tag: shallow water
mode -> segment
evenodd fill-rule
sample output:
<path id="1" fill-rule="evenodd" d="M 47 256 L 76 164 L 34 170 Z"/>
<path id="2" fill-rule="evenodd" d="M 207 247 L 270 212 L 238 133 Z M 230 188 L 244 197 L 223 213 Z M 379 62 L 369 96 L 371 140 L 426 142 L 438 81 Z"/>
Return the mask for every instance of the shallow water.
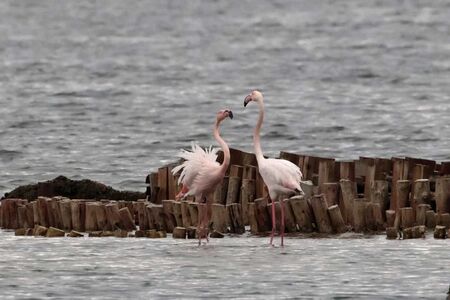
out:
<path id="1" fill-rule="evenodd" d="M 0 289 L 3 299 L 13 298 L 94 299 L 192 299 L 204 298 L 279 299 L 291 298 L 324 299 L 400 299 L 444 299 L 450 283 L 450 256 L 448 240 L 434 240 L 431 236 L 424 240 L 389 241 L 383 236 L 374 236 L 367 238 L 333 238 L 313 239 L 287 238 L 287 247 L 268 247 L 268 238 L 248 237 L 227 237 L 223 239 L 212 239 L 208 245 L 198 247 L 196 240 L 153 239 L 121 238 L 49 238 L 15 237 L 13 232 L 0 231 L 0 266 L 1 272 Z"/>
<path id="2" fill-rule="evenodd" d="M 22 184 L 51 179 L 61 174 L 76 178 L 90 178 L 117 187 L 144 191 L 144 177 L 160 165 L 173 160 L 179 149 L 194 140 L 203 145 L 214 143 L 211 132 L 216 110 L 227 106 L 234 111 L 235 119 L 222 125 L 223 136 L 233 147 L 252 151 L 251 136 L 257 113 L 256 105 L 243 109 L 243 99 L 251 89 L 260 88 L 266 96 L 266 117 L 262 136 L 264 153 L 273 157 L 283 150 L 349 159 L 362 155 L 387 157 L 405 155 L 442 160 L 450 160 L 450 86 L 448 82 L 450 71 L 450 3 L 446 1 L 344 1 L 245 1 L 233 2 L 211 1 L 110 1 L 106 4 L 92 1 L 9 1 L 0 1 L 0 171 L 0 194 Z"/>

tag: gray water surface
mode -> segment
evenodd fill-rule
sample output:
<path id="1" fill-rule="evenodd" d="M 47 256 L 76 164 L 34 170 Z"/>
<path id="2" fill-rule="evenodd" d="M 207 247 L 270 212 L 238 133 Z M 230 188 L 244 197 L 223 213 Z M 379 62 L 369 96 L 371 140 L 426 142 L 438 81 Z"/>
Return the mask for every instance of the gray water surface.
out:
<path id="1" fill-rule="evenodd" d="M 450 2 L 442 0 L 426 1 L 213 1 L 0 1 L 0 194 L 22 184 L 51 179 L 61 174 L 74 178 L 90 178 L 117 187 L 144 191 L 144 179 L 148 172 L 174 159 L 179 149 L 195 141 L 205 146 L 215 143 L 211 133 L 216 111 L 225 107 L 233 109 L 235 120 L 223 122 L 222 134 L 232 147 L 252 151 L 252 128 L 256 121 L 257 107 L 252 105 L 243 110 L 243 99 L 254 88 L 260 88 L 266 97 L 266 118 L 262 134 L 263 151 L 273 157 L 281 150 L 350 159 L 361 155 L 387 157 L 405 155 L 442 160 L 450 160 Z"/>
<path id="2" fill-rule="evenodd" d="M 389 241 L 383 236 L 373 236 L 369 238 L 337 238 L 315 239 L 288 238 L 284 248 L 273 248 L 268 246 L 268 238 L 248 237 L 227 237 L 223 239 L 212 239 L 208 245 L 197 247 L 197 240 L 154 239 L 121 238 L 49 238 L 15 237 L 12 232 L 0 231 L 0 289 L 3 299 L 194 299 L 231 298 L 250 299 L 407 299 L 445 299 L 450 283 L 450 261 L 449 242 L 445 240 L 434 240 L 431 236 L 424 240 Z"/>

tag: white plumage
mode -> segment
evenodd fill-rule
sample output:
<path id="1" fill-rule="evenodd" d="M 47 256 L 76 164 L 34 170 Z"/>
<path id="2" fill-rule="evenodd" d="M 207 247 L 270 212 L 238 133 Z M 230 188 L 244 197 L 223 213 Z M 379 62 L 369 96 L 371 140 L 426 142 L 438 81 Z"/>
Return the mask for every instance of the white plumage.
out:
<path id="1" fill-rule="evenodd" d="M 188 187 L 189 191 L 184 195 L 186 196 L 190 195 L 199 196 L 200 193 L 204 194 L 210 188 L 215 185 L 215 181 L 206 180 L 208 176 L 220 172 L 220 164 L 216 161 L 218 156 L 217 153 L 220 149 L 211 147 L 204 149 L 192 142 L 190 151 L 182 149 L 178 156 L 179 157 L 185 160 L 182 164 L 176 167 L 172 171 L 173 174 L 177 174 L 180 170 L 181 172 L 178 183 Z"/>
<path id="2" fill-rule="evenodd" d="M 259 162 L 259 171 L 264 181 L 268 188 L 271 199 L 276 199 L 280 195 L 288 195 L 297 192 L 301 191 L 300 182 L 302 178 L 302 174 L 298 166 L 289 161 L 282 159 L 276 159 L 270 158 L 268 159 L 264 159 Z"/>

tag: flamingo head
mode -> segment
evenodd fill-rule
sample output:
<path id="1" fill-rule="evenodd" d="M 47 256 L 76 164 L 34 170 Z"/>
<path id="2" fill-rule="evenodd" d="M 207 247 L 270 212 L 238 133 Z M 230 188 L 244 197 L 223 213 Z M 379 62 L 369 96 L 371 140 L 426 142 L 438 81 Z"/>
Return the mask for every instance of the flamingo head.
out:
<path id="1" fill-rule="evenodd" d="M 228 109 L 223 109 L 225 110 L 220 110 L 217 114 L 217 121 L 220 122 L 227 118 L 228 116 L 231 119 L 233 119 L 233 115 L 232 111 Z"/>
<path id="2" fill-rule="evenodd" d="M 245 97 L 244 102 L 244 107 L 246 107 L 249 102 L 253 101 L 258 102 L 263 101 L 263 97 L 262 93 L 257 90 L 255 90 L 250 93 L 250 94 Z"/>

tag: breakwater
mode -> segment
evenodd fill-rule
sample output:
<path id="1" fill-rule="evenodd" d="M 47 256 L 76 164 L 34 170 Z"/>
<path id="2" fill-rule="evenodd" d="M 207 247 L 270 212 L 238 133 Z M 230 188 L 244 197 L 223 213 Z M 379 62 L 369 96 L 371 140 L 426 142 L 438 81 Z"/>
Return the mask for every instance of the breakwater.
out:
<path id="1" fill-rule="evenodd" d="M 305 195 L 284 199 L 287 208 L 285 232 L 294 235 L 299 233 L 327 235 L 338 234 L 349 231 L 371 233 L 385 233 L 388 239 L 424 238 L 428 228 L 434 231 L 434 238 L 446 238 L 450 227 L 450 163 L 409 157 L 388 159 L 364 157 L 350 161 L 338 161 L 334 159 L 284 152 L 279 156 L 296 164 L 301 168 L 304 176 L 302 184 Z M 146 181 L 148 185 L 145 199 L 130 201 L 103 199 L 71 199 L 64 197 L 39 197 L 33 201 L 21 199 L 3 199 L 0 206 L 0 227 L 8 229 L 16 229 L 16 234 L 43 235 L 63 235 L 70 231 L 72 237 L 86 231 L 91 236 L 110 236 L 165 237 L 168 232 L 179 238 L 195 238 L 197 221 L 200 217 L 199 204 L 192 198 L 182 201 L 173 200 L 179 188 L 176 175 L 172 175 L 171 170 L 178 162 L 161 167 L 147 176 Z M 231 163 L 226 177 L 209 198 L 212 203 L 210 232 L 213 237 L 221 237 L 227 233 L 242 234 L 247 230 L 256 235 L 265 235 L 271 228 L 271 206 L 276 204 L 276 214 L 280 212 L 279 203 L 272 204 L 268 198 L 266 189 L 258 171 L 255 155 L 231 148 Z"/>

